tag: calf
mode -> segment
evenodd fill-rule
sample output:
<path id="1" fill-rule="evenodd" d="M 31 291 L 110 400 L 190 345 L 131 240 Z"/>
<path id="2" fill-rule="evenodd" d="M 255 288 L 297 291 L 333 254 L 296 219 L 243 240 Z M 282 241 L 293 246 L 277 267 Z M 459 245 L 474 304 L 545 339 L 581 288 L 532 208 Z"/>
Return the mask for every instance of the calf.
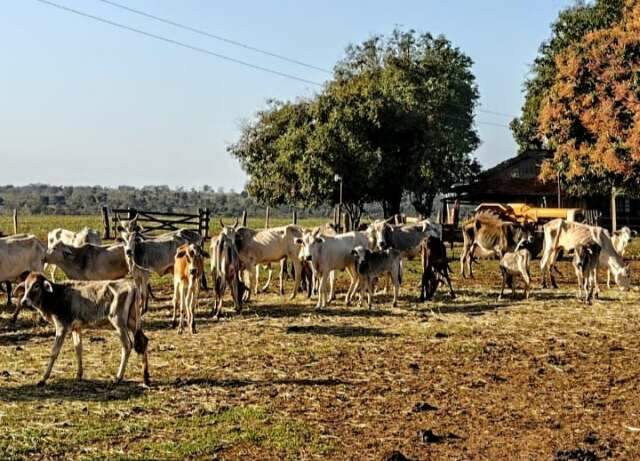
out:
<path id="1" fill-rule="evenodd" d="M 360 304 L 364 295 L 366 289 L 367 293 L 367 307 L 371 309 L 371 303 L 375 281 L 379 277 L 386 275 L 390 276 L 393 284 L 393 307 L 397 307 L 397 301 L 400 285 L 402 282 L 402 274 L 401 261 L 402 255 L 399 250 L 391 249 L 380 251 L 373 251 L 360 245 L 351 251 L 356 260 L 356 266 L 359 280 L 361 295 Z"/>
<path id="2" fill-rule="evenodd" d="M 37 386 L 45 385 L 68 332 L 71 330 L 78 363 L 77 379 L 83 379 L 81 328 L 106 320 L 113 326 L 119 336 L 122 347 L 121 359 L 116 378 L 117 383 L 122 381 L 129 356 L 132 348 L 143 357 L 143 383 L 149 385 L 148 359 L 147 352 L 148 339 L 141 329 L 136 329 L 137 304 L 140 294 L 134 283 L 127 280 L 53 283 L 46 279 L 43 274 L 31 272 L 23 283 L 25 291 L 20 305 L 34 307 L 45 319 L 54 324 L 56 332 L 54 343 L 46 371 Z"/>
<path id="3" fill-rule="evenodd" d="M 531 253 L 527 248 L 522 248 L 520 243 L 514 250 L 506 253 L 501 257 L 499 265 L 502 277 L 502 284 L 500 294 L 497 300 L 501 300 L 504 293 L 504 289 L 507 284 L 512 288 L 512 297 L 515 298 L 515 277 L 518 276 L 522 278 L 524 283 L 524 297 L 528 300 L 531 283 L 530 269 Z"/>
<path id="4" fill-rule="evenodd" d="M 624 227 L 612 233 L 611 237 L 611 241 L 616 252 L 622 257 L 624 257 L 626 250 L 626 248 L 634 235 L 635 235 L 635 231 L 631 231 L 630 227 Z M 607 288 L 611 288 L 611 270 L 609 267 L 607 270 Z"/>
<path id="5" fill-rule="evenodd" d="M 440 282 L 446 282 L 449 287 L 451 298 L 455 298 L 455 294 L 453 290 L 449 274 L 450 270 L 445 246 L 441 239 L 434 237 L 428 237 L 422 244 L 421 257 L 422 255 L 422 275 L 420 293 L 420 301 L 422 302 L 432 298 L 436 291 Z"/>
<path id="6" fill-rule="evenodd" d="M 582 290 L 584 290 L 584 297 L 583 302 L 590 305 L 597 282 L 597 272 L 601 251 L 601 247 L 596 243 L 590 243 L 576 248 L 574 254 L 573 264 L 578 281 L 578 298 L 582 298 Z"/>
<path id="7" fill-rule="evenodd" d="M 235 309 L 238 313 L 242 307 L 242 299 L 245 288 L 244 283 L 240 280 L 241 274 L 240 259 L 235 244 L 235 228 L 228 226 L 224 226 L 220 235 L 211 242 L 212 259 L 211 260 L 211 269 L 214 282 L 214 305 L 213 310 L 215 319 L 217 319 L 221 313 L 223 297 L 227 287 L 229 285 Z"/>
<path id="8" fill-rule="evenodd" d="M 179 332 L 182 333 L 183 329 L 183 311 L 186 311 L 186 321 L 191 334 L 195 333 L 194 311 L 197 306 L 201 279 L 204 272 L 204 258 L 209 256 L 200 246 L 193 244 L 185 244 L 178 248 L 175 258 L 173 284 L 174 282 L 173 305 L 173 314 L 172 323 L 175 328 L 176 322 L 176 313 L 178 301 L 180 305 Z"/>

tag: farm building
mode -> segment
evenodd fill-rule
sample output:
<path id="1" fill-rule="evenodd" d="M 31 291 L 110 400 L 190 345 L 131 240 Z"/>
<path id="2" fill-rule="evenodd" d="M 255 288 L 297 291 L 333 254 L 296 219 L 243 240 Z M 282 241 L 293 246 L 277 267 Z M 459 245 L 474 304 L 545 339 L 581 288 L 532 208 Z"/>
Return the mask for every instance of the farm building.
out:
<path id="1" fill-rule="evenodd" d="M 482 203 L 526 203 L 533 206 L 544 207 L 562 207 L 581 208 L 587 211 L 587 215 L 604 227 L 611 228 L 611 197 L 599 195 L 580 197 L 569 196 L 556 182 L 542 183 L 538 178 L 542 161 L 553 154 L 548 151 L 536 151 L 532 150 L 506 160 L 480 174 L 474 182 L 454 186 L 443 200 L 443 209 L 451 208 L 456 201 L 461 205 L 473 206 Z M 620 196 L 616 198 L 617 226 L 627 226 L 640 230 L 640 200 Z"/>

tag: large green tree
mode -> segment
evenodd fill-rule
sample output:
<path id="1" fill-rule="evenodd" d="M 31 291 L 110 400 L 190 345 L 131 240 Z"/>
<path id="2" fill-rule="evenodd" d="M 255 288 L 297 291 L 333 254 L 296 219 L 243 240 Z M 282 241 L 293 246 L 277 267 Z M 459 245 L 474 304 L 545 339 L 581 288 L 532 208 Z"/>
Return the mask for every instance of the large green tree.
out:
<path id="1" fill-rule="evenodd" d="M 590 32 L 610 27 L 621 20 L 625 0 L 597 0 L 592 2 L 577 1 L 575 5 L 561 11 L 557 19 L 552 25 L 552 33 L 551 38 L 541 44 L 538 54 L 531 67 L 530 76 L 524 83 L 525 100 L 520 117 L 515 119 L 511 122 L 512 132 L 521 152 L 531 149 L 538 149 L 548 147 L 540 134 L 539 121 L 542 104 L 554 84 L 558 71 L 556 61 L 557 57 L 570 47 L 578 43 Z"/>
<path id="2" fill-rule="evenodd" d="M 337 187 L 332 177 L 338 173 L 344 180 L 344 204 L 356 223 L 366 202 L 379 201 L 386 215 L 398 213 L 403 195 L 408 194 L 418 213 L 429 216 L 436 194 L 478 172 L 477 162 L 470 155 L 478 146 L 479 140 L 473 124 L 478 92 L 471 69 L 472 60 L 444 38 L 396 30 L 390 37 L 375 36 L 361 44 L 348 47 L 345 58 L 336 65 L 334 77 L 313 100 L 293 103 L 278 103 L 259 113 L 257 119 L 244 127 L 239 141 L 229 148 L 249 175 L 249 192 L 260 200 L 272 204 L 289 203 L 312 205 L 337 199 Z"/>

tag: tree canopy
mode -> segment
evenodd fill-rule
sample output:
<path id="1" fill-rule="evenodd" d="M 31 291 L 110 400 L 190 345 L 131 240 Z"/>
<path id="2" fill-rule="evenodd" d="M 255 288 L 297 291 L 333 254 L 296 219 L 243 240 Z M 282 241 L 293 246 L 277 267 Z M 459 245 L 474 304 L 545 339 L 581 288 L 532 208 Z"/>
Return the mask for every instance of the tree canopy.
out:
<path id="1" fill-rule="evenodd" d="M 531 149 L 540 149 L 546 147 L 544 140 L 540 135 L 539 128 L 539 119 L 542 102 L 547 96 L 557 77 L 558 69 L 556 62 L 557 57 L 570 47 L 580 42 L 588 33 L 610 27 L 618 22 L 622 16 L 625 0 L 597 0 L 591 3 L 579 1 L 574 5 L 560 12 L 559 16 L 552 26 L 552 37 L 541 44 L 538 54 L 531 67 L 530 76 L 524 83 L 525 100 L 520 117 L 515 119 L 511 122 L 512 132 L 521 152 Z"/>
<path id="2" fill-rule="evenodd" d="M 375 36 L 358 45 L 348 46 L 345 58 L 336 65 L 333 79 L 312 99 L 293 102 L 273 102 L 252 121 L 244 126 L 239 140 L 228 149 L 238 159 L 249 176 L 248 191 L 260 201 L 269 204 L 294 204 L 310 206 L 337 201 L 337 185 L 334 180 L 336 173 L 344 179 L 344 205 L 356 223 L 365 203 L 375 201 L 382 204 L 386 216 L 399 212 L 401 200 L 407 194 L 418 212 L 429 216 L 436 194 L 477 172 L 479 167 L 470 154 L 480 143 L 473 124 L 478 91 L 471 69 L 472 60 L 443 37 L 395 30 L 390 37 Z"/>
<path id="3" fill-rule="evenodd" d="M 557 74 L 547 95 L 543 100 L 539 119 L 540 133 L 555 151 L 553 160 L 545 163 L 542 173 L 543 177 L 555 177 L 558 171 L 567 179 L 575 193 L 594 192 L 595 188 L 608 189 L 614 186 L 636 190 L 640 182 L 640 93 L 640 1 L 627 1 L 622 20 L 614 26 L 589 33 L 580 41 L 567 49 L 556 57 Z"/>

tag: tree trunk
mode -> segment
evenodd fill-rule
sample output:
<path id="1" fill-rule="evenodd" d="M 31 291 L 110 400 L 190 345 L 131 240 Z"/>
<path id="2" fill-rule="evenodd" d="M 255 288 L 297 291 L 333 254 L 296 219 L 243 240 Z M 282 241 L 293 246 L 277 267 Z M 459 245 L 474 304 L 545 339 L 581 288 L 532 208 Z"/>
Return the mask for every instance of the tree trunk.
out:
<path id="1" fill-rule="evenodd" d="M 396 197 L 392 197 L 382 202 L 384 217 L 385 219 L 400 213 L 400 209 L 402 197 L 402 195 Z"/>

